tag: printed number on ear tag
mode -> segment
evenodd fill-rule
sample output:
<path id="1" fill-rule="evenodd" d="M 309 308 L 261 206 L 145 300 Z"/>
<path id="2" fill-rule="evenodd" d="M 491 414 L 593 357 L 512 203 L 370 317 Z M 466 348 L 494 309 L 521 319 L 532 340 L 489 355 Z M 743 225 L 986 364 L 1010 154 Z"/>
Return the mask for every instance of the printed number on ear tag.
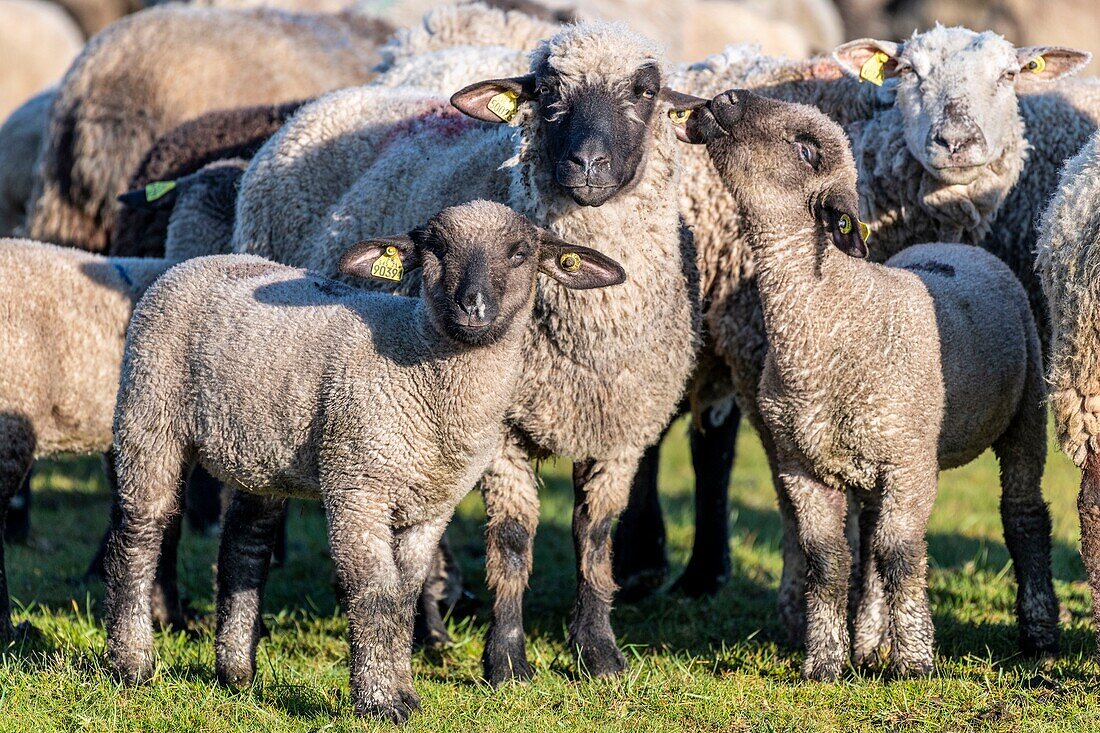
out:
<path id="1" fill-rule="evenodd" d="M 559 259 L 559 266 L 565 271 L 571 273 L 577 272 L 581 267 L 582 261 L 580 255 L 574 252 L 568 252 L 561 255 Z"/>
<path id="2" fill-rule="evenodd" d="M 403 268 L 397 248 L 391 245 L 386 247 L 384 254 L 377 259 L 372 265 L 371 270 L 371 276 L 380 279 L 395 281 L 400 281 L 403 274 Z"/>
<path id="3" fill-rule="evenodd" d="M 505 122 L 510 122 L 516 116 L 518 109 L 517 94 L 512 91 L 505 91 L 494 96 L 490 99 L 487 105 L 488 109 Z"/>
<path id="4" fill-rule="evenodd" d="M 1040 73 L 1044 71 L 1046 67 L 1045 58 L 1040 55 L 1029 61 L 1026 68 L 1029 72 L 1036 73 Z"/>
<path id="5" fill-rule="evenodd" d="M 170 180 L 168 181 L 157 181 L 147 184 L 144 189 L 146 201 L 151 202 L 158 200 L 174 189 L 177 185 L 175 181 Z"/>
<path id="6" fill-rule="evenodd" d="M 861 81 L 867 81 L 878 86 L 882 86 L 885 79 L 884 72 L 884 68 L 890 58 L 885 52 L 877 51 L 861 66 L 859 77 Z"/>
<path id="7" fill-rule="evenodd" d="M 680 126 L 685 125 L 692 114 L 693 111 L 689 109 L 680 110 L 676 109 L 670 109 L 668 115 L 673 124 Z"/>

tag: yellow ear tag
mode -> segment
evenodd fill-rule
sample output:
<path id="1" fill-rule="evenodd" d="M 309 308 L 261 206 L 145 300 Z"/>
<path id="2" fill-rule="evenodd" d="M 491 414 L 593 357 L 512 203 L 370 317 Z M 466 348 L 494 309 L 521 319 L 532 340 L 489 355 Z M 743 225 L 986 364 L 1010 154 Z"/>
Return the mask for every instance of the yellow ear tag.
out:
<path id="1" fill-rule="evenodd" d="M 512 91 L 505 91 L 494 96 L 490 99 L 487 105 L 488 109 L 505 122 L 510 122 L 516 116 L 518 109 L 517 94 Z"/>
<path id="2" fill-rule="evenodd" d="M 861 66 L 859 77 L 861 81 L 867 81 L 878 86 L 882 86 L 885 78 L 884 73 L 884 68 L 890 58 L 885 52 L 877 51 Z"/>
<path id="3" fill-rule="evenodd" d="M 857 220 L 858 222 L 860 237 L 865 243 L 870 236 L 871 232 L 869 225 L 861 221 Z"/>
<path id="4" fill-rule="evenodd" d="M 384 253 L 372 264 L 371 271 L 371 276 L 380 279 L 388 280 L 397 282 L 401 280 L 403 273 L 403 268 L 399 253 L 396 247 L 391 245 L 386 247 Z"/>
<path id="5" fill-rule="evenodd" d="M 680 126 L 685 125 L 692 114 L 693 110 L 688 109 L 682 110 L 674 109 L 670 109 L 668 115 L 673 124 Z"/>
<path id="6" fill-rule="evenodd" d="M 580 255 L 574 252 L 568 252 L 561 255 L 559 259 L 559 266 L 565 271 L 571 273 L 577 272 L 581 268 L 582 262 Z"/>
<path id="7" fill-rule="evenodd" d="M 176 181 L 158 181 L 150 183 L 145 186 L 145 197 L 147 202 L 152 202 L 161 198 L 171 191 L 176 188 Z"/>
<path id="8" fill-rule="evenodd" d="M 1046 67 L 1046 63 L 1044 57 L 1040 55 L 1029 61 L 1027 65 L 1027 70 L 1033 73 L 1040 73 L 1044 71 Z"/>
<path id="9" fill-rule="evenodd" d="M 839 217 L 838 224 L 838 229 L 840 233 L 845 235 L 850 233 L 852 230 L 852 220 L 847 214 L 843 214 Z"/>

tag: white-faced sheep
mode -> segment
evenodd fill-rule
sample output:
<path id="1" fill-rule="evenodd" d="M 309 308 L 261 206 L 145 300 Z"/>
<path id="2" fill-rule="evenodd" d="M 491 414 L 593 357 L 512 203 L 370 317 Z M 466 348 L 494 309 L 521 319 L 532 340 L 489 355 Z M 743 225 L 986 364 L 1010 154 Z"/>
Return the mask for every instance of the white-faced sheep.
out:
<path id="1" fill-rule="evenodd" d="M 73 21 L 57 6 L 42 0 L 0 0 L 0 68 L 5 69 L 0 76 L 0 120 L 6 119 L 10 113 L 27 100 L 59 80 L 83 45 L 83 37 Z"/>
<path id="2" fill-rule="evenodd" d="M 522 597 L 530 570 L 531 543 L 537 523 L 537 485 L 528 457 L 551 452 L 575 459 L 578 589 L 568 642 L 584 669 L 594 675 L 617 673 L 626 667 L 608 620 L 615 586 L 610 573 L 610 525 L 626 501 L 639 456 L 658 438 L 681 400 L 685 380 L 693 369 L 698 330 L 694 253 L 689 238 L 683 240 L 677 201 L 678 150 L 667 118 L 666 68 L 656 45 L 618 25 L 583 24 L 562 30 L 533 53 L 529 74 L 475 84 L 454 95 L 453 104 L 479 121 L 513 124 L 482 125 L 448 108 L 444 100 L 406 90 L 371 90 L 375 105 L 359 94 L 349 108 L 319 106 L 315 118 L 307 106 L 260 151 L 243 178 L 233 247 L 335 275 L 340 251 L 364 236 L 410 227 L 426 211 L 478 197 L 504 201 L 564 237 L 587 241 L 623 262 L 631 275 L 625 287 L 583 295 L 540 282 L 534 342 L 540 357 L 529 359 L 510 418 L 509 442 L 481 482 L 488 511 L 488 582 L 495 592 L 494 615 L 485 652 L 486 675 L 494 683 L 530 675 L 522 627 Z M 351 123 L 357 131 L 316 145 L 318 131 Z"/>
<path id="3" fill-rule="evenodd" d="M 248 255 L 206 258 L 179 266 L 160 280 L 137 307 L 128 337 L 115 425 L 120 504 L 108 557 L 107 625 L 109 662 L 129 681 L 147 679 L 153 667 L 149 595 L 163 530 L 177 508 L 180 473 L 196 460 L 236 489 L 223 532 L 218 568 L 216 653 L 218 679 L 231 684 L 246 684 L 254 675 L 262 595 L 275 522 L 288 495 L 321 498 L 328 517 L 330 542 L 349 623 L 352 704 L 357 712 L 403 721 L 419 704 L 412 684 L 410 649 L 414 605 L 443 531 L 458 501 L 469 492 L 505 442 L 505 418 L 523 378 L 523 365 L 538 357 L 529 337 L 540 271 L 571 292 L 622 283 L 626 275 L 617 263 L 594 250 L 569 244 L 498 203 L 476 202 L 442 211 L 408 236 L 365 241 L 345 252 L 339 268 L 354 276 L 399 277 L 403 266 L 422 266 L 422 298 L 402 298 L 365 292 L 319 276 Z M 251 376 L 260 367 L 267 377 L 259 390 Z"/>
<path id="4" fill-rule="evenodd" d="M 182 122 L 210 110 L 273 103 L 308 98 L 328 90 L 363 83 L 373 76 L 372 68 L 378 61 L 377 48 L 391 29 L 379 21 L 355 14 L 297 15 L 266 9 L 238 11 L 170 5 L 124 19 L 93 39 L 67 73 L 51 111 L 50 122 L 28 216 L 28 232 L 30 237 L 102 252 L 115 224 L 116 202 L 148 147 L 160 136 Z"/>
<path id="5" fill-rule="evenodd" d="M 1097 342 L 1096 327 L 1100 306 L 1096 273 L 1100 256 L 1100 132 L 1064 167 L 1057 192 L 1042 218 L 1037 264 L 1051 310 L 1052 342 L 1049 374 L 1050 398 L 1058 440 L 1063 450 L 1083 472 L 1078 503 L 1081 531 L 1081 551 L 1092 596 L 1094 625 L 1100 630 L 1100 377 L 1100 346 Z"/>
<path id="6" fill-rule="evenodd" d="M 848 491 L 861 503 L 860 530 L 864 593 L 853 651 L 856 664 L 873 662 L 885 652 L 892 670 L 898 674 L 929 673 L 933 665 L 933 629 L 927 593 L 925 534 L 941 469 L 966 464 L 991 446 L 1001 463 L 1001 512 L 1020 590 L 1017 602 L 1022 647 L 1047 652 L 1057 650 L 1058 608 L 1050 578 L 1050 518 L 1040 490 L 1046 451 L 1044 389 L 1040 348 L 1026 293 L 1006 265 L 980 248 L 950 243 L 913 246 L 882 265 L 862 261 L 868 253 L 858 212 L 855 166 L 843 130 L 819 111 L 739 91 L 726 93 L 694 109 L 684 132 L 693 142 L 705 142 L 713 163 L 740 206 L 745 235 L 754 255 L 768 347 L 759 393 L 760 412 L 774 439 L 782 491 L 798 519 L 798 540 L 806 556 L 807 658 L 802 671 L 810 679 L 836 679 L 849 659 L 848 606 L 851 557 L 845 531 Z M 876 585 L 885 598 L 884 619 L 868 603 Z"/>

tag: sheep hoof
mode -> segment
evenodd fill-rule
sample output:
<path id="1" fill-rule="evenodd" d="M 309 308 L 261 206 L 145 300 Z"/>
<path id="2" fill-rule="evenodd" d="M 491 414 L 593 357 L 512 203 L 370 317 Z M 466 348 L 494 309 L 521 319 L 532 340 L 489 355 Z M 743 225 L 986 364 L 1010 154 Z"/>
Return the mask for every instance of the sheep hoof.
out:
<path id="1" fill-rule="evenodd" d="M 667 566 L 639 570 L 627 576 L 617 579 L 619 587 L 615 597 L 617 601 L 624 603 L 635 603 L 651 596 L 663 585 L 667 576 Z"/>
<path id="2" fill-rule="evenodd" d="M 487 645 L 483 657 L 484 673 L 486 679 L 492 687 L 497 688 L 509 682 L 524 683 L 530 680 L 534 675 L 532 668 L 528 662 L 523 648 L 509 650 L 503 644 L 494 644 L 490 641 Z"/>
<path id="3" fill-rule="evenodd" d="M 217 678 L 219 683 L 230 688 L 237 689 L 243 688 L 249 686 L 253 679 L 254 672 L 251 667 L 243 666 L 225 666 L 217 665 Z"/>
<path id="4" fill-rule="evenodd" d="M 624 673 L 628 666 L 624 657 L 613 639 L 597 639 L 592 642 L 583 642 L 575 639 L 573 646 L 576 651 L 578 667 L 581 673 L 594 678 L 615 676 Z"/>
<path id="5" fill-rule="evenodd" d="M 931 675 L 934 667 L 934 663 L 931 659 L 923 660 L 911 660 L 907 661 L 894 659 L 889 670 L 893 677 L 898 678 L 905 678 L 922 677 Z"/>
<path id="6" fill-rule="evenodd" d="M 1021 628 L 1019 644 L 1022 653 L 1027 656 L 1043 659 L 1048 658 L 1057 658 L 1060 650 L 1059 630 L 1056 625 L 1052 628 L 1025 630 Z"/>
<path id="7" fill-rule="evenodd" d="M 808 656 L 802 668 L 802 675 L 806 680 L 822 682 L 835 682 L 841 676 L 844 666 L 844 661 L 841 657 L 823 656 Z"/>
<path id="8" fill-rule="evenodd" d="M 673 591 L 689 598 L 714 597 L 728 581 L 730 577 L 729 569 L 716 568 L 700 569 L 696 566 L 689 564 L 682 575 L 672 586 Z"/>
<path id="9" fill-rule="evenodd" d="M 151 658 L 145 655 L 137 654 L 109 654 L 109 663 L 118 678 L 124 685 L 133 686 L 145 683 L 153 676 L 154 666 Z"/>
<path id="10" fill-rule="evenodd" d="M 380 703 L 362 703 L 356 705 L 356 713 L 362 717 L 370 717 L 391 722 L 395 724 L 404 724 L 412 714 L 420 709 L 420 701 L 416 693 L 411 688 L 397 691 L 393 699 Z"/>

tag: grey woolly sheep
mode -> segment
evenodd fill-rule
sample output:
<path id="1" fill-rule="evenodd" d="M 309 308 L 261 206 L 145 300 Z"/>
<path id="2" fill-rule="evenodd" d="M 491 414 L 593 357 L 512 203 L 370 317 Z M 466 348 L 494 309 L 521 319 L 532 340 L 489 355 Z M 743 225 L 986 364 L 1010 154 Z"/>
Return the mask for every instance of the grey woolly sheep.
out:
<path id="1" fill-rule="evenodd" d="M 296 112 L 303 102 L 295 101 L 277 105 L 267 105 L 211 111 L 180 125 L 158 139 L 149 150 L 129 180 L 128 189 L 138 189 L 156 181 L 173 180 L 188 175 L 217 160 L 233 158 L 248 159 Z M 118 216 L 118 224 L 109 243 L 109 255 L 164 257 L 164 244 L 171 207 L 162 205 L 154 208 L 123 207 Z"/>
<path id="2" fill-rule="evenodd" d="M 660 435 L 681 401 L 685 380 L 692 371 L 698 335 L 695 262 L 690 237 L 682 230 L 677 202 L 678 150 L 665 115 L 672 94 L 663 87 L 668 72 L 656 45 L 618 25 L 584 24 L 564 29 L 533 52 L 529 74 L 477 83 L 454 95 L 453 104 L 474 119 L 465 118 L 439 98 L 411 90 L 374 89 L 338 92 L 353 103 L 307 106 L 258 153 L 242 180 L 233 248 L 335 275 L 340 251 L 364 236 L 411 227 L 424 212 L 479 197 L 505 202 L 561 235 L 594 244 L 624 263 L 631 275 L 626 286 L 584 297 L 542 283 L 533 340 L 540 357 L 529 360 L 510 419 L 509 441 L 481 482 L 488 513 L 488 581 L 495 594 L 494 615 L 483 659 L 491 683 L 530 676 L 522 625 L 522 597 L 530 570 L 532 538 L 537 524 L 537 487 L 528 457 L 555 453 L 575 459 L 578 588 L 568 641 L 582 668 L 592 675 L 614 674 L 626 668 L 609 623 L 613 590 L 609 541 L 611 521 L 625 504 L 639 457 Z"/>
<path id="3" fill-rule="evenodd" d="M 1017 603 L 1022 648 L 1029 651 L 1057 652 L 1058 607 L 1051 580 L 1050 517 L 1040 489 L 1046 449 L 1042 358 L 1026 293 L 1006 265 L 980 248 L 949 243 L 913 246 L 882 265 L 862 262 L 868 253 L 858 215 L 855 166 L 843 130 L 817 110 L 736 91 L 697 106 L 687 122 L 686 137 L 707 144 L 708 154 L 740 207 L 745 234 L 754 255 L 768 346 L 759 392 L 759 409 L 774 441 L 783 499 L 795 508 L 799 542 L 806 556 L 807 656 L 802 672 L 810 679 L 836 679 L 849 661 L 848 600 L 851 559 L 845 528 L 848 491 L 860 503 L 860 546 L 863 589 L 852 652 L 857 664 L 872 663 L 883 654 L 896 674 L 928 673 L 933 665 L 933 630 L 927 594 L 925 534 L 940 470 L 966 464 L 991 446 L 1001 463 L 1001 513 L 1019 587 Z"/>
<path id="4" fill-rule="evenodd" d="M 378 60 L 377 47 L 391 30 L 385 23 L 354 14 L 295 15 L 268 9 L 238 11 L 170 5 L 128 17 L 93 39 L 67 73 L 53 107 L 28 216 L 28 232 L 31 237 L 103 252 L 116 224 L 117 206 L 113 199 L 123 191 L 146 150 L 160 136 L 182 122 L 212 109 L 275 103 L 314 96 L 322 92 L 368 81 Z"/>
<path id="5" fill-rule="evenodd" d="M 352 703 L 356 712 L 402 721 L 420 704 L 412 685 L 410 656 L 413 610 L 443 530 L 459 500 L 470 490 L 504 443 L 505 417 L 535 349 L 528 338 L 540 271 L 567 289 L 599 288 L 624 282 L 624 269 L 597 251 L 567 243 L 502 205 L 479 201 L 445 210 L 407 236 L 364 241 L 345 252 L 339 268 L 355 276 L 400 277 L 401 267 L 422 264 L 423 298 L 401 298 L 364 292 L 325 278 L 248 255 L 205 258 L 179 266 L 160 280 L 138 306 L 128 335 L 115 426 L 120 505 L 109 550 L 107 598 L 108 660 L 129 681 L 147 680 L 153 667 L 149 596 L 162 533 L 177 509 L 180 472 L 196 460 L 236 490 L 224 526 L 218 565 L 216 653 L 218 679 L 230 684 L 248 683 L 254 674 L 262 597 L 276 520 L 288 494 L 322 499 L 328 516 L 330 542 L 349 622 Z M 266 375 L 263 390 L 252 379 L 258 368 Z"/>
<path id="6" fill-rule="evenodd" d="M 56 94 L 56 90 L 47 90 L 33 97 L 15 110 L 0 127 L 0 237 L 12 236 L 24 223 L 27 203 L 33 184 L 35 163 L 47 124 L 49 108 Z"/>
<path id="7" fill-rule="evenodd" d="M 1100 630 L 1100 416 L 1100 349 L 1097 345 L 1096 326 L 1100 303 L 1096 273 L 1100 246 L 1100 132 L 1064 167 L 1056 194 L 1043 215 L 1036 263 L 1051 310 L 1052 332 L 1052 351 L 1049 370 L 1050 398 L 1058 440 L 1063 450 L 1083 472 L 1078 502 L 1081 530 L 1081 551 L 1092 595 L 1094 626 Z"/>
<path id="8" fill-rule="evenodd" d="M 73 21 L 57 6 L 44 0 L 0 0 L 0 68 L 4 69 L 0 77 L 0 120 L 6 119 L 13 110 L 60 79 L 83 45 L 83 37 Z"/>

